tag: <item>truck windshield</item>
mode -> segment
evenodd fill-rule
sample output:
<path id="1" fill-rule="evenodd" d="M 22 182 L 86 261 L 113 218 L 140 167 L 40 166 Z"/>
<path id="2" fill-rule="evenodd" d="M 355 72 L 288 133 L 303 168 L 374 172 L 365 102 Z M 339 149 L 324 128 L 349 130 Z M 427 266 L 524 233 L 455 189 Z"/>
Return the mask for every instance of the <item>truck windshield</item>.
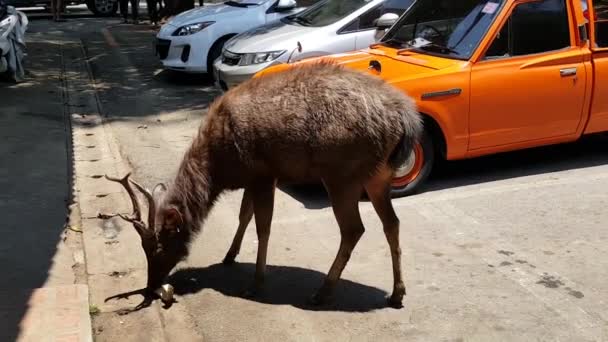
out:
<path id="1" fill-rule="evenodd" d="M 414 50 L 438 54 L 449 58 L 464 59 L 469 59 L 502 7 L 504 0 L 417 0 L 411 8 L 384 36 L 381 41 L 382 44 L 398 48 L 410 48 Z"/>

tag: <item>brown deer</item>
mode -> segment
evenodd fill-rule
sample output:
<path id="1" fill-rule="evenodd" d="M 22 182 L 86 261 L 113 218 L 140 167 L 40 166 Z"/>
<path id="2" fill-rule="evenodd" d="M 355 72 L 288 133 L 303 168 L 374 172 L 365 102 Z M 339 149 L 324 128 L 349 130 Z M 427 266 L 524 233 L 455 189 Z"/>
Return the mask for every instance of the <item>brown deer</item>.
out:
<path id="1" fill-rule="evenodd" d="M 173 183 L 167 187 L 159 183 L 151 193 L 135 182 L 131 181 L 147 198 L 149 205 L 148 225 L 142 221 L 140 208 L 128 178 L 110 180 L 121 182 L 130 195 L 134 208 L 134 216 L 120 216 L 133 223 L 141 238 L 148 262 L 148 278 L 144 302 L 135 309 L 151 304 L 153 294 L 177 263 L 188 255 L 188 246 L 206 218 L 219 195 L 227 190 L 244 189 L 237 232 L 223 263 L 231 264 L 239 252 L 244 233 L 249 222 L 254 217 L 259 242 L 254 282 L 247 294 L 254 295 L 263 285 L 275 190 L 278 180 L 291 183 L 320 181 L 326 189 L 341 233 L 339 250 L 322 286 L 312 298 L 313 303 L 320 304 L 329 299 L 354 248 L 364 231 L 358 207 L 362 191 L 366 192 L 382 222 L 391 253 L 394 279 L 393 293 L 389 299 L 389 305 L 400 307 L 406 291 L 402 278 L 399 239 L 399 221 L 391 204 L 390 189 L 394 170 L 408 158 L 422 131 L 422 121 L 413 102 L 408 96 L 374 76 L 325 62 L 298 65 L 285 71 L 249 80 L 227 92 L 210 105 L 207 115 L 191 145 L 185 154 Z M 99 215 L 105 219 L 111 215 Z"/>

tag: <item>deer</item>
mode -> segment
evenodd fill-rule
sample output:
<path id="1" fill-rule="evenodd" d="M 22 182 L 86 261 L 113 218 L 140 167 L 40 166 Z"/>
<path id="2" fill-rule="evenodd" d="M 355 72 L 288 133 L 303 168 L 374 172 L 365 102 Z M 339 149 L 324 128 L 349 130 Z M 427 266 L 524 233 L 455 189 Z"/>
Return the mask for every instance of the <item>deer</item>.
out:
<path id="1" fill-rule="evenodd" d="M 412 98 L 375 75 L 354 70 L 330 61 L 321 60 L 313 63 L 295 64 L 287 70 L 250 79 L 227 91 L 212 102 L 180 164 L 174 179 L 169 185 L 159 183 L 150 191 L 129 177 L 130 173 L 121 179 L 105 176 L 108 180 L 120 183 L 127 191 L 133 206 L 133 214 L 99 214 L 104 219 L 116 216 L 131 222 L 140 236 L 148 267 L 146 288 L 129 293 L 143 293 L 145 299 L 135 310 L 148 306 L 155 298 L 154 292 L 179 262 L 187 257 L 193 237 L 200 232 L 206 218 L 221 194 L 228 191 L 243 189 L 238 228 L 223 261 L 227 265 L 234 263 L 249 223 L 254 219 L 258 242 L 257 258 L 253 282 L 242 295 L 255 298 L 263 289 L 275 193 L 278 181 L 294 184 L 320 182 L 326 190 L 341 236 L 337 254 L 321 286 L 309 300 L 312 305 L 326 304 L 332 299 L 336 285 L 356 245 L 365 231 L 359 211 L 359 200 L 366 193 L 381 221 L 392 259 L 393 290 L 386 304 L 397 308 L 401 307 L 406 290 L 402 275 L 399 236 L 400 222 L 392 205 L 391 184 L 395 169 L 406 161 L 422 134 L 423 121 Z M 142 211 L 131 183 L 148 201 L 147 223 L 142 220 Z"/>

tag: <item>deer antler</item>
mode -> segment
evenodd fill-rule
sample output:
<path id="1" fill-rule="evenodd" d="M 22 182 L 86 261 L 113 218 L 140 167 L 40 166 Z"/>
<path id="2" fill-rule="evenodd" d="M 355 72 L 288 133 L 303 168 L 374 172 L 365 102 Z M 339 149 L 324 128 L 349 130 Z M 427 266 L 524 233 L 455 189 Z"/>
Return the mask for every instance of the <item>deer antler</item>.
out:
<path id="1" fill-rule="evenodd" d="M 129 172 L 122 178 L 116 178 L 110 177 L 106 175 L 105 177 L 107 180 L 119 183 L 125 188 L 131 200 L 133 208 L 133 212 L 130 216 L 118 213 L 119 214 L 105 214 L 99 213 L 98 218 L 104 219 L 108 219 L 114 217 L 119 217 L 126 221 L 131 222 L 139 235 L 143 238 L 149 228 L 144 223 L 141 218 L 141 211 L 139 203 L 137 198 L 129 182 L 133 180 L 129 180 L 131 173 Z M 149 218 L 154 216 L 153 211 L 155 207 L 152 205 L 149 212 Z M 139 185 L 137 183 L 138 189 L 141 190 Z M 152 218 L 152 223 L 154 221 Z M 153 200 L 150 202 L 153 203 Z"/>
<path id="2" fill-rule="evenodd" d="M 116 178 L 105 176 L 107 180 L 121 184 L 126 190 L 131 200 L 134 212 L 130 215 L 120 214 L 98 214 L 98 218 L 102 219 L 106 219 L 114 217 L 119 217 L 126 221 L 131 222 L 140 236 L 142 244 L 148 263 L 148 282 L 150 282 L 151 276 L 154 272 L 152 261 L 154 257 L 157 240 L 154 230 L 156 207 L 152 194 L 146 189 L 135 181 L 129 179 L 131 173 L 127 173 L 123 178 Z M 107 300 L 127 297 L 132 294 L 142 293 L 145 296 L 143 302 L 133 309 L 124 310 L 123 314 L 139 310 L 149 306 L 156 296 L 149 284 L 145 289 L 134 291 L 124 294 L 114 296 L 107 299 Z M 142 221 L 140 204 L 131 185 L 132 182 L 138 190 L 141 191 L 148 201 L 148 226 Z"/>
<path id="3" fill-rule="evenodd" d="M 153 230 L 154 230 L 155 224 L 155 219 L 156 207 L 154 199 L 152 193 L 139 184 L 133 180 L 129 181 L 134 184 L 139 191 L 143 193 L 146 198 L 148 202 L 149 207 L 148 212 L 148 227 Z"/>

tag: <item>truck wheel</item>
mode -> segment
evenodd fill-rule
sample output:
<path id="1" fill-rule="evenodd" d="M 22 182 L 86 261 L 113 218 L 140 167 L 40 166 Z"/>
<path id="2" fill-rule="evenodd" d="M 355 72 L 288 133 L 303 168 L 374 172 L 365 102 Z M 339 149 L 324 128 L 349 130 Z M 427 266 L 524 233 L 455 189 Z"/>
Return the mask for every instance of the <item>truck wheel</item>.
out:
<path id="1" fill-rule="evenodd" d="M 117 13 L 118 9 L 118 0 L 87 0 L 86 4 L 89 10 L 97 16 L 104 17 L 113 16 Z"/>
<path id="2" fill-rule="evenodd" d="M 429 133 L 425 131 L 420 142 L 416 144 L 410 156 L 403 165 L 402 165 L 395 171 L 395 175 L 392 184 L 391 196 L 394 198 L 407 196 L 417 193 L 422 187 L 425 182 L 428 178 L 432 170 L 435 160 L 435 153 L 433 140 Z"/>

